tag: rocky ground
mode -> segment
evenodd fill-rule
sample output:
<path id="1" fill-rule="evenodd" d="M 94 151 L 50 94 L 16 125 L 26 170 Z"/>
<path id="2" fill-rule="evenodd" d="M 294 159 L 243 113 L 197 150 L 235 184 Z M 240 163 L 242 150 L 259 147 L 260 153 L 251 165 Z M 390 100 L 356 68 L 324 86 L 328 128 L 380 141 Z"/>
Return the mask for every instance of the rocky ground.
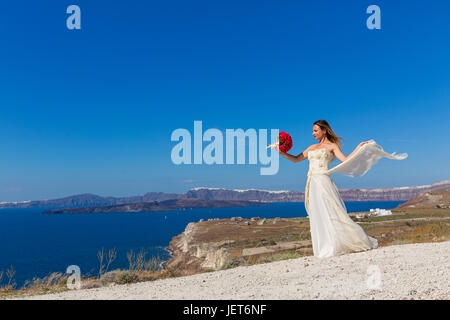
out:
<path id="1" fill-rule="evenodd" d="M 204 299 L 359 299 L 450 299 L 450 241 L 431 243 L 419 243 L 381 247 L 374 250 L 321 259 L 310 256 L 249 266 L 242 266 L 230 269 L 162 280 L 124 285 L 115 285 L 108 287 L 69 291 L 53 294 L 28 297 L 21 297 L 29 299 Z"/>

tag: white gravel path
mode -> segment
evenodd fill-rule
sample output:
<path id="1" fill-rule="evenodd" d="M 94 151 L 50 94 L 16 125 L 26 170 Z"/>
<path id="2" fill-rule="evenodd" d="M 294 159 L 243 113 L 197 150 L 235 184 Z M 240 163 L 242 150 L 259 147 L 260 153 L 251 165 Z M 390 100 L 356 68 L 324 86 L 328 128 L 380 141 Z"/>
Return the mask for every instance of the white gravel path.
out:
<path id="1" fill-rule="evenodd" d="M 322 259 L 311 257 L 306 257 L 250 266 L 246 266 L 220 271 L 134 284 L 91 289 L 76 290 L 54 294 L 28 297 L 28 299 L 187 299 L 225 299 L 229 300 L 238 299 L 450 299 L 450 241 L 445 242 L 399 245 L 384 247 L 369 251 Z"/>

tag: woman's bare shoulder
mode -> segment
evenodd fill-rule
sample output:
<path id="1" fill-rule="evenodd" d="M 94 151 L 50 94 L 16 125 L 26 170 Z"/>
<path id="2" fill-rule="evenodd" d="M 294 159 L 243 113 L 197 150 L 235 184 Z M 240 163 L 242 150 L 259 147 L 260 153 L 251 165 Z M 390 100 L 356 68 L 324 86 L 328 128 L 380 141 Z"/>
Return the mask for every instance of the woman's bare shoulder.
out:
<path id="1" fill-rule="evenodd" d="M 315 144 L 313 144 L 309 146 L 301 153 L 303 154 L 306 159 L 308 156 L 309 151 L 315 150 L 314 149 Z"/>
<path id="2" fill-rule="evenodd" d="M 333 151 L 336 150 L 340 150 L 340 146 L 336 143 L 332 143 L 331 142 L 330 147 Z"/>
<path id="3" fill-rule="evenodd" d="M 309 146 L 305 149 L 306 152 L 309 151 L 315 150 L 319 148 L 318 145 L 319 144 L 313 144 Z"/>

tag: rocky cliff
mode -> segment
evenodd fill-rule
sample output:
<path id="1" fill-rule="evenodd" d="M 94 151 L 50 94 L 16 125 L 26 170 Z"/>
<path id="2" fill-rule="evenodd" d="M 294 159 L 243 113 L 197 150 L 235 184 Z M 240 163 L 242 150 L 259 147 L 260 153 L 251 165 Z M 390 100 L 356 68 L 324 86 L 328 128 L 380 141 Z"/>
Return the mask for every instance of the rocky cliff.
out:
<path id="1" fill-rule="evenodd" d="M 238 265 L 243 261 L 256 256 L 272 255 L 279 252 L 296 251 L 302 255 L 310 255 L 312 250 L 309 235 L 309 218 L 269 219 L 261 219 L 257 217 L 246 219 L 238 217 L 228 219 L 210 219 L 206 221 L 192 222 L 187 225 L 184 232 L 172 238 L 168 248 L 172 254 L 171 259 L 163 264 L 165 268 L 172 267 L 187 273 L 193 273 L 205 270 L 217 270 L 234 265 Z"/>
<path id="2" fill-rule="evenodd" d="M 277 191 L 250 189 L 235 189 L 211 188 L 201 187 L 189 190 L 185 196 L 189 198 L 210 199 L 233 200 L 249 200 L 273 202 L 300 202 L 304 201 L 304 192 L 294 191 Z M 427 185 L 408 187 L 387 188 L 365 189 L 339 189 L 340 194 L 344 201 L 404 201 L 408 200 L 422 192 L 429 191 L 450 186 L 450 180 L 439 182 L 431 185 Z"/>

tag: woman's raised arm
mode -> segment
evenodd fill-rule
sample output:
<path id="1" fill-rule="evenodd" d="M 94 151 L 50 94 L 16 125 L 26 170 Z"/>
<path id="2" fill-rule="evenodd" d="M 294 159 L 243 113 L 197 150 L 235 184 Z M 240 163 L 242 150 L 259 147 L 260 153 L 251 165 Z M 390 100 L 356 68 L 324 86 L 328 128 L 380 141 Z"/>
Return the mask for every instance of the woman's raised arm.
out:
<path id="1" fill-rule="evenodd" d="M 334 153 L 337 159 L 338 159 L 342 162 L 343 162 L 353 155 L 361 146 L 369 142 L 368 141 L 362 142 L 353 150 L 353 152 L 347 156 L 344 155 L 339 147 L 336 144 L 333 150 Z"/>

